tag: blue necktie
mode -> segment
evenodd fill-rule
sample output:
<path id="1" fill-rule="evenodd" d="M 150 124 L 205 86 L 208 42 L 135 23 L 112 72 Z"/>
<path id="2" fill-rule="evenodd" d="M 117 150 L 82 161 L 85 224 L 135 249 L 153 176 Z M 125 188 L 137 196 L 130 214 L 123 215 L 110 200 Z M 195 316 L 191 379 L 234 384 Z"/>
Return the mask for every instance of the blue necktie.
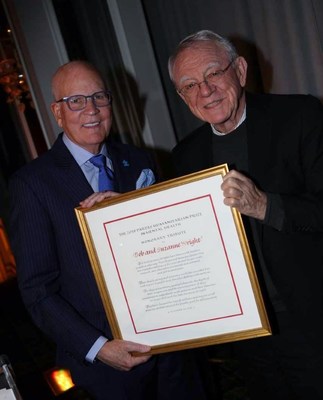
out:
<path id="1" fill-rule="evenodd" d="M 102 154 L 98 154 L 92 157 L 91 157 L 89 161 L 95 166 L 99 168 L 99 180 L 98 178 L 99 186 L 99 191 L 114 190 L 114 178 L 113 173 L 111 169 L 107 167 L 106 162 L 106 157 Z"/>

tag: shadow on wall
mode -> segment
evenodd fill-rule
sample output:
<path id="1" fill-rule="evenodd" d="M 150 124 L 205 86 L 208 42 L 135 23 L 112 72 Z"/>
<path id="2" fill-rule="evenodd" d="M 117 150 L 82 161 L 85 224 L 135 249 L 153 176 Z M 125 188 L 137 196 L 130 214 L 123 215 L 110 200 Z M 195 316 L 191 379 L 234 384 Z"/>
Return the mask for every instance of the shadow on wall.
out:
<path id="1" fill-rule="evenodd" d="M 170 179 L 173 175 L 173 171 L 170 152 L 163 149 L 155 148 L 150 148 L 145 145 L 143 135 L 145 124 L 145 111 L 147 98 L 145 94 L 141 93 L 137 82 L 131 74 L 123 68 L 120 67 L 109 71 L 103 75 L 107 77 L 107 85 L 112 92 L 113 98 L 113 116 L 114 120 L 111 133 L 115 138 L 127 143 L 135 145 L 139 147 L 143 147 L 152 153 L 159 167 L 159 175 L 162 180 Z"/>
<path id="2" fill-rule="evenodd" d="M 235 46 L 239 54 L 246 59 L 248 64 L 247 79 L 246 89 L 251 92 L 258 93 L 269 93 L 272 87 L 273 75 L 273 67 L 271 63 L 267 60 L 265 58 L 262 52 L 254 43 L 247 40 L 241 37 L 237 36 L 231 36 L 230 39 Z"/>

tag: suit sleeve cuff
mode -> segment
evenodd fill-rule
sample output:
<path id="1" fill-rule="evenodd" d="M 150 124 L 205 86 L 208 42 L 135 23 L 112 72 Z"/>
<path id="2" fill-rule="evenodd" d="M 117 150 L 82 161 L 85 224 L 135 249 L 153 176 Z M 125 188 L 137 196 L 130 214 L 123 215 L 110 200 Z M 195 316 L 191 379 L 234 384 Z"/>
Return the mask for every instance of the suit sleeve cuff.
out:
<path id="1" fill-rule="evenodd" d="M 268 225 L 279 231 L 282 231 L 284 224 L 285 218 L 285 214 L 281 197 L 279 194 L 266 193 L 267 195 L 267 208 L 265 218 L 263 222 L 263 224 Z"/>

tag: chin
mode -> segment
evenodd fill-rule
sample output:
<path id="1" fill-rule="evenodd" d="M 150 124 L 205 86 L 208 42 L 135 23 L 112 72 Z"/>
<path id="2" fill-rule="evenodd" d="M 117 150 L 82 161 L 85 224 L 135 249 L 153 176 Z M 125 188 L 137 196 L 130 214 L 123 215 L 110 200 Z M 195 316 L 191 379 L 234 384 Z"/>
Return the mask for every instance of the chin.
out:
<path id="1" fill-rule="evenodd" d="M 223 116 L 223 114 L 221 117 L 217 116 L 218 117 L 211 117 L 208 119 L 209 123 L 215 126 L 221 126 L 227 122 L 229 118 L 227 116 Z"/>
<path id="2" fill-rule="evenodd" d="M 88 135 L 89 141 L 95 142 L 99 142 L 105 140 L 106 136 L 106 133 L 101 131 L 92 131 L 94 130 L 90 131 L 89 130 Z"/>

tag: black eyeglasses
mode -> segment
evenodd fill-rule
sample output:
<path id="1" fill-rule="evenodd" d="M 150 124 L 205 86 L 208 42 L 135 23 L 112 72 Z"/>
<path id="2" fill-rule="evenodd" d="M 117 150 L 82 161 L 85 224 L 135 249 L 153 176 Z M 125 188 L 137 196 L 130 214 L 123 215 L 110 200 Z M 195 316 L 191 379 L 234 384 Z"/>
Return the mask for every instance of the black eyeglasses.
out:
<path id="1" fill-rule="evenodd" d="M 225 73 L 231 66 L 232 64 L 235 60 L 232 60 L 224 69 L 220 70 L 211 71 L 205 78 L 203 81 L 199 82 L 192 82 L 188 84 L 183 86 L 181 89 L 177 90 L 178 93 L 183 95 L 187 97 L 194 96 L 197 94 L 201 84 L 204 83 L 208 85 L 215 84 L 216 84 Z"/>
<path id="2" fill-rule="evenodd" d="M 64 97 L 56 101 L 56 103 L 65 102 L 68 106 L 71 111 L 79 111 L 85 108 L 87 104 L 87 99 L 91 99 L 96 107 L 104 107 L 110 105 L 112 101 L 112 96 L 110 91 L 99 91 L 87 96 L 83 95 L 75 95 L 67 97 Z"/>

